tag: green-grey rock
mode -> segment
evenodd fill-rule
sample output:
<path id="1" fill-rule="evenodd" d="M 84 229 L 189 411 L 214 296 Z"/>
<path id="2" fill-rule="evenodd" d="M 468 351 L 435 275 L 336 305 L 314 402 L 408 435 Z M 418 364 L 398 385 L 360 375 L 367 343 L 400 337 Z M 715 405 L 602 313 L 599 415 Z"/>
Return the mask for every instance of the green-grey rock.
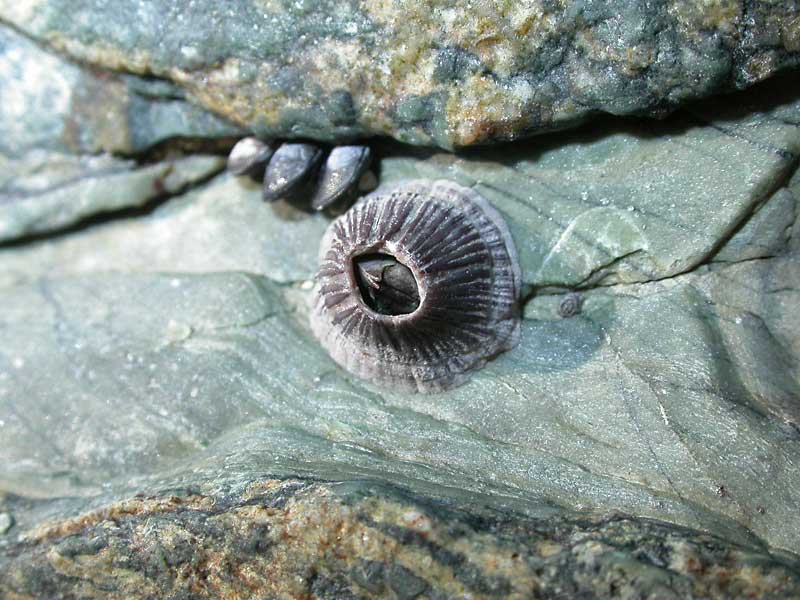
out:
<path id="1" fill-rule="evenodd" d="M 558 135 L 503 149 L 500 162 L 497 151 L 487 150 L 457 156 L 440 152 L 429 157 L 392 157 L 384 161 L 380 180 L 386 185 L 409 178 L 449 178 L 476 189 L 493 203 L 508 219 L 520 256 L 525 281 L 536 286 L 580 287 L 661 279 L 690 270 L 716 254 L 722 241 L 745 222 L 795 167 L 800 150 L 800 86 L 793 80 L 757 89 L 745 99 L 757 112 L 743 112 L 740 103 L 721 107 L 718 100 L 696 105 L 662 124 L 634 123 L 622 127 L 618 122 L 597 126 L 593 130 Z M 795 220 L 791 202 L 779 198 L 759 212 L 759 223 L 772 214 L 769 224 L 747 226 L 765 242 L 776 228 L 784 231 Z"/>
<path id="2" fill-rule="evenodd" d="M 792 597 L 800 595 L 800 404 L 800 173 L 800 87 L 789 76 L 732 97 L 690 105 L 665 122 L 600 120 L 593 128 L 457 155 L 378 144 L 382 190 L 411 177 L 447 178 L 475 188 L 503 213 L 518 247 L 526 286 L 522 341 L 459 389 L 429 397 L 405 394 L 354 380 L 331 361 L 308 330 L 307 302 L 319 241 L 331 216 L 306 213 L 285 203 L 263 205 L 257 183 L 219 173 L 223 159 L 211 156 L 133 160 L 90 151 L 152 148 L 160 132 L 202 132 L 207 112 L 180 120 L 194 106 L 181 98 L 181 87 L 193 92 L 184 64 L 157 78 L 102 74 L 144 100 L 140 109 L 109 115 L 124 130 L 141 117 L 141 143 L 62 145 L 59 120 L 44 112 L 19 128 L 25 151 L 0 150 L 0 221 L 7 224 L 0 259 L 0 597 L 303 596 L 317 598 L 582 597 Z M 466 81 L 481 69 L 485 59 L 448 48 L 434 68 L 438 80 Z M 446 95 L 402 99 L 396 114 L 446 127 Z M 15 4 L 0 2 L 0 12 L 40 36 L 54 2 Z M 341 92 L 319 114 L 344 132 L 360 117 L 354 94 Z M 54 36 L 50 41 L 78 58 L 104 62 L 83 52 L 98 45 L 90 30 L 103 22 L 73 20 L 81 39 Z M 763 60 L 786 27 L 759 29 L 759 17 L 785 5 L 744 6 L 761 36 L 748 47 Z M 209 73 L 204 56 L 172 52 L 168 34 L 160 55 L 140 57 L 143 72 L 159 61 L 198 60 L 191 73 Z M 564 295 L 577 289 L 584 297 L 580 313 L 565 319 L 558 311 Z M 321 27 L 316 4 L 282 26 Z M 312 80 L 298 72 L 257 86 L 305 86 Z M 197 51 L 250 43 L 254 38 L 229 36 Z M 239 22 L 240 14 L 205 14 L 209 23 Z M 27 42 L 0 66 L 40 49 Z M 179 113 L 157 113 L 164 100 L 179 102 Z M 140 17 L 160 14 L 158 3 L 142 3 Z M 726 4 L 692 10 L 723 17 Z M 158 208 L 118 212 L 158 198 Z M 101 6 L 91 1 L 72 7 L 74 15 Z M 669 18 L 686 19 L 686 5 L 674 6 Z M 202 13 L 176 12 L 192 25 Z M 115 33 L 140 35 L 138 22 Z M 277 15 L 284 7 L 268 2 L 263 10 Z"/>
<path id="3" fill-rule="evenodd" d="M 103 227 L 78 231 L 65 238 L 49 239 L 16 248 L 11 252 L 0 251 L 0 285 L 25 281 L 56 273 L 53 269 L 61 269 L 63 274 L 109 270 L 206 272 L 238 270 L 266 274 L 276 282 L 287 283 L 311 279 L 317 268 L 318 243 L 329 223 L 322 214 L 308 215 L 286 204 L 264 205 L 259 185 L 244 178 L 234 178 L 226 174 L 156 209 L 152 214 L 112 222 Z M 94 185 L 102 186 L 104 179 L 98 176 Z M 100 255 L 96 251 L 97 246 L 105 249 Z"/>
<path id="4" fill-rule="evenodd" d="M 140 152 L 166 140 L 189 138 L 219 139 L 240 136 L 241 130 L 224 120 L 185 100 L 183 91 L 175 85 L 154 84 L 135 76 L 120 77 L 111 73 L 82 68 L 46 51 L 10 28 L 0 26 L 0 157 L 19 158 L 31 151 L 50 150 L 60 152 L 88 153 L 111 152 L 128 154 Z"/>
<path id="5" fill-rule="evenodd" d="M 14 523 L 13 519 L 10 513 L 6 512 L 0 512 L 0 535 L 6 534 L 12 527 Z"/>
<path id="6" fill-rule="evenodd" d="M 800 529 L 789 525 L 799 509 L 798 444 L 796 398 L 797 301 L 800 284 L 797 238 L 778 257 L 703 269 L 661 282 L 589 290 L 581 318 L 560 320 L 544 295 L 528 304 L 521 346 L 494 362 L 466 386 L 434 398 L 400 394 L 352 380 L 329 360 L 307 329 L 303 286 L 280 286 L 261 276 L 241 274 L 100 274 L 38 281 L 5 289 L 1 325 L 8 343 L 0 350 L 0 412 L 5 415 L 0 450 L 4 457 L 3 488 L 11 492 L 39 497 L 123 497 L 136 491 L 246 480 L 266 471 L 279 476 L 325 474 L 326 478 L 377 478 L 455 497 L 472 497 L 542 515 L 561 510 L 620 511 L 708 531 L 748 545 L 759 539 L 776 548 L 797 549 Z M 26 398 L 24 414 L 19 411 L 19 394 Z M 48 423 L 46 439 L 37 423 Z"/>
<path id="7" fill-rule="evenodd" d="M 778 81 L 755 90 L 725 108 L 713 100 L 677 114 L 667 123 L 604 123 L 591 130 L 553 135 L 503 148 L 501 155 L 490 149 L 460 154 L 438 153 L 420 155 L 387 148 L 379 167 L 382 190 L 410 178 L 450 179 L 475 188 L 498 208 L 509 223 L 520 258 L 525 283 L 540 288 L 570 288 L 648 281 L 687 272 L 710 259 L 725 260 L 741 242 L 737 241 L 720 252 L 721 243 L 756 214 L 736 239 L 776 245 L 737 259 L 774 254 L 785 241 L 782 236 L 770 237 L 769 232 L 785 231 L 795 218 L 792 199 L 779 197 L 765 204 L 772 191 L 794 170 L 800 150 L 800 85 L 793 81 Z M 265 209 L 260 205 L 257 186 L 224 177 L 182 202 L 145 220 L 82 233 L 56 244 L 45 242 L 5 258 L 6 270 L 16 281 L 61 273 L 84 272 L 85 259 L 99 244 L 108 250 L 93 263 L 98 268 L 168 271 L 243 270 L 266 274 L 279 282 L 308 280 L 317 268 L 316 243 L 325 227 L 322 216 L 308 217 L 287 206 Z M 245 244 L 237 237 L 245 229 L 259 243 Z M 207 238 L 215 232 L 218 252 L 208 252 Z M 754 107 L 756 111 L 743 111 L 742 104 Z"/>
<path id="8" fill-rule="evenodd" d="M 800 28 L 796 4 L 791 0 L 743 3 L 731 0 L 697 3 L 617 0 L 603 3 L 575 0 L 518 2 L 495 0 L 424 3 L 402 0 L 369 0 L 360 3 L 245 0 L 224 8 L 210 0 L 175 2 L 36 0 L 1 0 L 0 19 L 70 56 L 105 68 L 160 77 L 184 87 L 192 101 L 263 136 L 319 138 L 329 140 L 386 133 L 402 141 L 450 148 L 515 138 L 576 123 L 597 112 L 661 116 L 684 102 L 727 90 L 746 87 L 781 70 L 796 67 L 800 58 Z"/>
<path id="9" fill-rule="evenodd" d="M 142 206 L 150 201 L 182 191 L 191 184 L 208 178 L 224 168 L 225 161 L 221 157 L 199 155 L 163 162 L 137 169 L 132 161 L 114 159 L 108 156 L 81 158 L 59 155 L 37 153 L 6 164 L 15 174 L 6 178 L 0 190 L 0 243 L 65 228 L 95 214 Z"/>

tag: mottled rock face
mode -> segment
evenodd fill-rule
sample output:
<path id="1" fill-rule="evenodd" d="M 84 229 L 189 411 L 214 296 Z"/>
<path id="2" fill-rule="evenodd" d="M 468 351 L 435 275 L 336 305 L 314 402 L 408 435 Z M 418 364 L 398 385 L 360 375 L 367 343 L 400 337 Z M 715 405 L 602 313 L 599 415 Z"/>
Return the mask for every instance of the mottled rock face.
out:
<path id="1" fill-rule="evenodd" d="M 449 146 L 511 137 L 575 123 L 596 111 L 656 115 L 714 90 L 748 85 L 797 60 L 797 8 L 789 3 L 472 4 L 469 24 L 461 5 L 238 2 L 234 11 L 217 3 L 1 1 L 0 44 L 0 597 L 294 596 L 316 598 L 581 597 L 798 597 L 800 485 L 800 205 L 800 85 L 791 75 L 755 85 L 748 91 L 684 106 L 664 121 L 603 117 L 577 130 L 454 154 L 374 140 L 381 194 L 411 179 L 445 180 L 482 196 L 506 222 L 520 261 L 520 344 L 492 360 L 464 386 L 427 397 L 353 377 L 335 363 L 310 331 L 309 314 L 319 246 L 333 214 L 306 212 L 309 202 L 263 204 L 261 185 L 223 172 L 224 157 L 246 128 L 265 134 L 333 139 L 384 132 L 418 144 Z M 419 286 L 380 252 L 353 265 L 363 279 L 380 281 L 363 299 L 392 314 L 413 314 Z"/>
<path id="2" fill-rule="evenodd" d="M 261 135 L 327 139 L 384 134 L 412 143 L 449 148 L 510 139 L 574 124 L 597 112 L 661 116 L 688 100 L 758 82 L 783 68 L 796 66 L 800 57 L 800 28 L 795 1 L 758 2 L 725 0 L 697 3 L 616 0 L 612 2 L 491 0 L 423 3 L 410 0 L 367 0 L 360 2 L 246 0 L 224 8 L 212 0 L 188 2 L 90 1 L 76 5 L 72 0 L 1 1 L 0 18 L 60 51 L 99 66 L 161 77 L 185 89 L 192 101 Z"/>
<path id="3" fill-rule="evenodd" d="M 348 600 L 376 598 L 429 599 L 468 597 L 478 599 L 527 599 L 556 589 L 568 597 L 640 597 L 673 598 L 789 597 L 800 593 L 800 563 L 765 555 L 704 534 L 616 516 L 604 519 L 570 518 L 536 519 L 484 511 L 479 514 L 400 493 L 395 489 L 362 484 L 330 485 L 299 481 L 256 480 L 246 487 L 133 498 L 33 530 L 0 555 L 0 593 L 16 599 L 59 597 L 68 589 L 85 598 L 123 599 L 146 597 L 247 598 L 282 597 Z"/>

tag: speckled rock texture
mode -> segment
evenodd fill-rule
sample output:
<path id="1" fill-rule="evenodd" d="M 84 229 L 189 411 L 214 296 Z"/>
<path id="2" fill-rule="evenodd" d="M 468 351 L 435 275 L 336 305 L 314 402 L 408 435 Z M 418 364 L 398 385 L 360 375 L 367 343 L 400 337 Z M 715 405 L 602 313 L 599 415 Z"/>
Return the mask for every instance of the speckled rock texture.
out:
<path id="1" fill-rule="evenodd" d="M 556 85 L 550 127 L 573 124 L 598 110 L 641 114 L 676 108 L 667 119 L 596 117 L 573 131 L 454 153 L 374 140 L 381 192 L 409 179 L 447 179 L 481 193 L 507 221 L 519 255 L 523 285 L 521 342 L 455 390 L 426 397 L 363 382 L 338 368 L 309 331 L 308 310 L 319 245 L 333 212 L 310 213 L 288 203 L 263 204 L 259 185 L 222 172 L 225 152 L 245 129 L 331 139 L 384 131 L 415 143 L 448 146 L 533 133 L 534 126 L 511 121 L 481 139 L 458 138 L 477 120 L 429 100 L 391 109 L 414 89 L 425 95 L 424 79 L 394 77 L 404 62 L 391 63 L 386 80 L 406 87 L 373 92 L 368 84 L 378 71 L 356 68 L 365 38 L 417 27 L 421 46 L 390 48 L 422 57 L 450 52 L 448 43 L 426 50 L 427 36 L 475 36 L 437 6 L 266 2 L 213 9 L 203 4 L 69 2 L 42 2 L 1 2 L 0 49 L 0 588 L 0 598 L 515 598 L 546 597 L 655 598 L 800 597 L 800 180 L 800 81 L 790 72 L 735 94 L 677 105 L 698 95 L 754 82 L 795 60 L 797 7 L 791 3 L 658 5 L 644 21 L 666 48 L 634 79 L 619 79 L 608 27 L 630 32 L 639 4 L 624 3 L 633 16 L 614 22 L 592 4 L 534 6 L 529 13 L 569 15 L 572 20 L 531 20 L 528 39 L 555 40 L 536 27 L 581 22 L 581 34 L 563 33 L 564 56 L 551 70 Z M 481 77 L 500 86 L 502 102 L 517 96 L 498 66 L 503 55 L 489 25 L 515 12 L 510 5 L 478 19 L 487 40 L 451 62 L 465 73 L 443 86 L 470 94 Z M 566 109 L 576 85 L 566 73 L 582 64 L 601 69 L 592 91 L 617 76 L 617 90 Z M 335 61 L 310 72 L 307 62 L 286 59 L 286 44 Z M 328 90 L 328 78 L 345 71 L 365 84 L 344 93 Z M 352 54 L 318 48 L 321 30 L 331 45 L 353 42 Z M 401 127 L 396 119 L 427 105 L 433 112 Z M 421 26 L 426 9 L 440 16 L 440 33 Z M 531 50 L 513 74 L 540 63 Z M 336 29 L 367 13 L 361 30 Z M 590 32 L 600 46 L 578 55 Z M 495 119 L 489 105 L 479 103 L 481 118 Z M 638 44 L 623 36 L 618 43 L 628 51 Z M 379 16 L 403 9 L 393 24 Z M 180 46 L 164 15 L 182 32 Z"/>
<path id="2" fill-rule="evenodd" d="M 0 594 L 13 600 L 65 597 L 96 598 L 271 598 L 444 600 L 449 598 L 494 599 L 639 597 L 660 599 L 792 597 L 800 594 L 800 562 L 735 545 L 708 535 L 614 515 L 603 518 L 561 517 L 534 519 L 508 513 L 464 511 L 457 505 L 410 496 L 396 489 L 360 483 L 325 484 L 294 480 L 258 480 L 245 487 L 229 487 L 208 492 L 184 490 L 161 496 L 139 496 L 32 530 L 4 548 L 0 537 Z M 10 497 L 5 505 L 23 501 Z"/>
<path id="3" fill-rule="evenodd" d="M 1 0 L 0 20 L 71 57 L 107 69 L 157 77 L 184 89 L 192 102 L 263 136 L 327 139 L 384 134 L 406 142 L 450 148 L 516 138 L 577 123 L 596 112 L 661 116 L 689 100 L 751 85 L 783 69 L 796 67 L 800 58 L 800 22 L 796 0 L 707 0 L 702 2 L 627 0 L 596 2 L 577 0 L 471 0 L 424 2 L 409 0 L 318 1 L 244 0 L 224 4 L 211 0 L 164 2 L 86 0 Z"/>

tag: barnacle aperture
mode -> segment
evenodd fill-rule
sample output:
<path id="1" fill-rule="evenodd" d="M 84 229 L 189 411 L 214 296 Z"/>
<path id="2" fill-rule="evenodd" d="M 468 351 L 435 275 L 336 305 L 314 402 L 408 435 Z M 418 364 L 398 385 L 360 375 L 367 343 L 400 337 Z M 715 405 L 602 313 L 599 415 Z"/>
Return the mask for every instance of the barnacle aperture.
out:
<path id="1" fill-rule="evenodd" d="M 352 373 L 369 381 L 425 392 L 442 391 L 465 382 L 469 372 L 484 365 L 487 360 L 516 345 L 520 329 L 518 304 L 521 275 L 511 235 L 500 214 L 477 192 L 446 180 L 409 182 L 388 193 L 368 195 L 330 225 L 320 247 L 320 267 L 315 280 L 311 325 L 314 333 L 335 361 Z"/>

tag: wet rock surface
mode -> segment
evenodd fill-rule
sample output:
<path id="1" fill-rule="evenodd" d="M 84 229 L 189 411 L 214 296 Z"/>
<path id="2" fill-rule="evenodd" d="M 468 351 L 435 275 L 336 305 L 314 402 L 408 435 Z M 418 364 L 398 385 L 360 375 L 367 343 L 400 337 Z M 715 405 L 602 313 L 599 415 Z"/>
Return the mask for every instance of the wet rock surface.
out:
<path id="1" fill-rule="evenodd" d="M 800 208 L 800 88 L 792 75 L 756 85 L 749 91 L 686 105 L 665 121 L 599 118 L 577 130 L 455 154 L 376 141 L 381 193 L 408 179 L 448 179 L 480 192 L 508 221 L 522 265 L 524 292 L 522 341 L 457 390 L 423 397 L 365 383 L 340 370 L 311 335 L 307 310 L 320 240 L 334 213 L 312 213 L 286 202 L 263 204 L 259 185 L 220 171 L 238 129 L 206 111 L 239 106 L 219 93 L 222 68 L 251 107 L 274 79 L 241 88 L 232 64 L 189 51 L 168 53 L 169 35 L 151 47 L 142 23 L 160 14 L 155 2 L 129 27 L 105 33 L 102 19 L 75 19 L 54 29 L 57 2 L 13 4 L 0 1 L 0 19 L 31 35 L 0 27 L 0 79 L 5 101 L 0 107 L 0 226 L 0 597 L 227 597 L 404 598 L 574 596 L 624 597 L 790 597 L 800 594 L 800 471 Z M 749 19 L 719 3 L 694 11 L 673 7 L 665 13 L 675 23 L 705 23 L 699 43 L 737 43 L 725 85 L 748 85 L 747 73 L 760 63 L 763 76 L 794 59 L 791 6 L 779 2 L 744 8 Z M 447 123 L 470 122 L 447 112 L 436 115 L 445 139 L 418 123 L 405 131 L 390 119 L 376 126 L 360 113 L 341 127 L 320 126 L 319 137 L 383 131 L 419 144 L 458 144 Z M 91 85 L 120 89 L 103 117 L 75 108 Z M 317 3 L 287 20 L 279 38 L 305 22 L 312 37 L 320 26 Z M 454 54 L 438 72 L 470 73 L 489 58 Z M 233 23 L 232 15 L 198 10 L 174 14 L 182 22 Z M 34 84 L 29 64 L 56 67 L 55 89 Z M 703 91 L 676 82 L 675 103 L 719 89 L 712 76 Z M 675 107 L 637 91 L 643 107 L 611 112 L 647 112 Z M 262 131 L 286 133 L 303 118 L 279 116 Z M 247 34 L 218 40 L 219 52 L 247 48 Z M 273 107 L 301 107 L 320 95 L 300 91 L 296 105 L 275 94 Z M 379 9 L 362 4 L 331 16 L 332 29 L 360 11 Z M 293 14 L 302 7 L 266 3 L 257 14 Z M 589 102 L 556 124 L 571 123 L 598 108 Z M 65 55 L 120 70 L 112 73 L 72 62 Z M 72 10 L 101 14 L 103 6 L 89 1 Z M 132 59 L 122 50 L 134 41 L 146 51 Z"/>
<path id="2" fill-rule="evenodd" d="M 627 1 L 600 3 L 577 1 L 514 2 L 494 0 L 422 3 L 404 0 L 349 2 L 282 2 L 278 0 L 248 0 L 224 7 L 213 1 L 173 2 L 38 0 L 30 2 L 0 1 L 0 21 L 74 58 L 103 68 L 157 77 L 184 89 L 192 102 L 261 135 L 275 137 L 309 137 L 328 140 L 384 134 L 406 142 L 450 148 L 519 137 L 576 124 L 596 112 L 661 116 L 687 101 L 751 85 L 783 69 L 796 67 L 800 58 L 800 27 L 795 0 L 764 2 L 722 0 L 704 3 Z"/>
<path id="3" fill-rule="evenodd" d="M 295 480 L 257 480 L 247 485 L 230 486 L 209 492 L 186 490 L 169 495 L 136 497 L 30 531 L 0 554 L 0 591 L 14 598 L 59 597 L 66 588 L 85 598 L 178 597 L 305 597 L 335 600 L 363 598 L 436 599 L 469 597 L 522 599 L 557 593 L 567 597 L 643 597 L 674 598 L 787 597 L 800 592 L 800 565 L 791 559 L 772 556 L 690 531 L 622 517 L 533 519 L 489 511 L 464 511 L 459 505 L 418 498 L 393 488 L 360 482 L 329 484 Z"/>
<path id="4" fill-rule="evenodd" d="M 109 155 L 103 155 L 84 158 L 45 152 L 31 152 L 23 160 L 8 161 L 5 180 L 0 183 L 0 242 L 16 242 L 23 238 L 64 230 L 98 215 L 143 207 L 160 199 L 180 192 L 193 185 L 208 179 L 223 169 L 224 161 L 221 157 L 197 155 L 173 160 L 168 160 L 138 168 L 134 161 L 117 159 Z"/>
<path id="5" fill-rule="evenodd" d="M 186 101 L 184 91 L 169 82 L 93 69 L 84 69 L 52 52 L 48 52 L 19 33 L 5 27 L 0 27 L 0 88 L 2 92 L 0 108 L 0 158 L 24 158 L 27 153 L 46 151 L 93 154 L 103 152 L 130 154 L 141 152 L 157 144 L 176 138 L 224 139 L 241 135 L 241 129 L 196 105 Z M 75 13 L 71 7 L 66 13 Z"/>

